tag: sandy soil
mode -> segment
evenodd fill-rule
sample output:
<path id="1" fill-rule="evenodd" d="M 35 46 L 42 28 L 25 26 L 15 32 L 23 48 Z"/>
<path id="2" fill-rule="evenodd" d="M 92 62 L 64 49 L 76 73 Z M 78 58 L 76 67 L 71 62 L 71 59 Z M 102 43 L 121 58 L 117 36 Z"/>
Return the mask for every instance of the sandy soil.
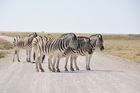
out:
<path id="1" fill-rule="evenodd" d="M 47 66 L 47 57 L 43 65 L 44 69 L 45 67 L 45 71 L 44 73 L 40 72 L 36 72 L 35 65 L 34 63 L 30 63 L 25 61 L 25 52 L 23 49 L 20 53 L 20 56 L 21 62 L 12 62 L 13 55 L 12 57 L 13 50 L 10 50 L 11 54 L 10 53 L 8 57 L 1 59 L 0 60 L 0 93 L 140 93 L 140 64 L 124 59 L 117 57 L 111 56 L 107 54 L 103 53 L 94 53 L 94 54 L 91 61 L 91 66 L 92 70 L 90 71 L 86 71 L 85 68 L 85 57 L 79 57 L 78 59 L 78 63 L 80 70 L 81 71 L 73 71 L 65 72 L 64 69 L 64 59 L 61 60 L 60 64 L 60 68 L 61 72 L 60 73 L 52 72 L 48 71 Z"/>

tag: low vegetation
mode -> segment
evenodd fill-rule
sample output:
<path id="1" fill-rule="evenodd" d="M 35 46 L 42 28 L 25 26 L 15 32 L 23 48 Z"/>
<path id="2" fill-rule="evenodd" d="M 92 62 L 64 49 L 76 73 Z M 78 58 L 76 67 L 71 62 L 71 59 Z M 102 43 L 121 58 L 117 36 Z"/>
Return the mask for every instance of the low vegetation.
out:
<path id="1" fill-rule="evenodd" d="M 5 56 L 9 53 L 4 51 L 2 50 L 5 50 L 12 49 L 13 47 L 12 43 L 9 42 L 1 38 L 0 39 L 0 58 L 6 57 Z"/>
<path id="2" fill-rule="evenodd" d="M 8 41 L 1 38 L 0 39 L 0 50 L 4 50 L 11 49 L 13 48 L 13 44 L 9 42 Z"/>
<path id="3" fill-rule="evenodd" d="M 104 52 L 109 53 L 109 54 L 125 58 L 138 62 L 140 62 L 140 34 L 103 34 L 105 48 Z M 32 32 L 0 32 L 0 35 L 15 36 L 19 35 L 26 36 Z M 63 33 L 51 33 L 41 32 L 37 34 L 42 35 L 46 35 L 56 37 L 61 35 Z M 85 34 L 77 33 L 77 35 L 84 36 L 89 36 L 93 34 Z"/>
<path id="4" fill-rule="evenodd" d="M 136 62 L 140 62 L 140 40 L 105 40 L 105 52 L 109 53 L 109 54 L 125 58 L 136 61 Z"/>
<path id="5" fill-rule="evenodd" d="M 9 53 L 7 52 L 0 52 L 0 58 L 6 57 L 5 56 Z"/>

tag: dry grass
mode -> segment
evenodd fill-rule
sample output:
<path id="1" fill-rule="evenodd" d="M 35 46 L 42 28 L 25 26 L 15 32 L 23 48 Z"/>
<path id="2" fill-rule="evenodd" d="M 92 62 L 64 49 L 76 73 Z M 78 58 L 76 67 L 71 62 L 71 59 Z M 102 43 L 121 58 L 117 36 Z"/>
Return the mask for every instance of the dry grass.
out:
<path id="1" fill-rule="evenodd" d="M 0 32 L 0 35 L 10 36 L 13 37 L 21 35 L 23 36 L 27 36 L 27 35 L 31 33 L 29 32 Z"/>
<path id="2" fill-rule="evenodd" d="M 14 48 L 13 47 L 13 45 L 9 42 L 1 38 L 0 39 L 0 50 L 5 50 Z M 8 53 L 9 52 L 1 51 L 0 52 L 0 58 L 1 58 L 5 57 Z"/>
<path id="3" fill-rule="evenodd" d="M 20 36 L 24 36 L 22 37 L 27 36 L 33 32 L 0 32 L 0 35 L 11 36 L 11 37 Z M 38 32 L 36 33 L 42 36 L 46 35 L 45 36 L 47 35 L 50 36 L 57 37 L 63 34 L 64 33 L 52 33 L 42 32 Z M 92 35 L 90 34 L 85 34 L 77 33 L 77 35 L 88 36 Z"/>
<path id="4" fill-rule="evenodd" d="M 6 52 L 0 52 L 0 58 L 4 58 L 8 53 Z"/>
<path id="5" fill-rule="evenodd" d="M 125 58 L 136 61 L 136 62 L 140 62 L 140 40 L 105 40 L 104 44 L 105 42 L 105 52 L 109 53 L 109 54 Z"/>
<path id="6" fill-rule="evenodd" d="M 121 34 L 103 34 L 105 49 L 105 51 L 103 52 L 109 53 L 109 54 L 125 58 L 136 61 L 136 62 L 140 62 L 140 34 L 135 34 L 137 35 L 131 34 L 126 34 L 128 35 L 124 34 L 123 35 Z M 31 32 L 0 32 L 1 35 L 14 36 L 20 35 L 25 36 L 26 36 Z M 56 37 L 60 36 L 60 35 L 64 33 L 51 33 L 41 32 L 37 34 L 42 35 L 46 35 Z M 89 36 L 93 34 L 85 34 L 77 33 L 77 35 L 84 36 Z"/>
<path id="7" fill-rule="evenodd" d="M 13 48 L 13 44 L 9 42 L 8 41 L 1 38 L 0 39 L 0 48 L 1 50 L 12 49 Z"/>

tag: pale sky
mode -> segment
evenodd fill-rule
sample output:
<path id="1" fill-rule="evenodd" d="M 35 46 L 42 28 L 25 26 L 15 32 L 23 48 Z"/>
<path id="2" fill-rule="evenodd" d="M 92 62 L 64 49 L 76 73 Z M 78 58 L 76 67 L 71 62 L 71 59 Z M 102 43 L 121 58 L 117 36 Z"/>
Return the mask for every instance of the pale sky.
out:
<path id="1" fill-rule="evenodd" d="M 22 31 L 43 32 L 41 31 L 48 32 L 66 32 L 85 33 L 133 33 L 137 34 L 138 32 L 140 35 L 140 0 L 0 0 L 0 31 Z"/>

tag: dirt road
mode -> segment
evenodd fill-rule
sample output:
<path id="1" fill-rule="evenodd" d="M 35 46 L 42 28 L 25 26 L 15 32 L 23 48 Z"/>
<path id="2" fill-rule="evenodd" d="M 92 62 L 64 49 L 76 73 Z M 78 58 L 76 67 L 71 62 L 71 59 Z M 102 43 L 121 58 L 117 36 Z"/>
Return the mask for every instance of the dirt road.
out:
<path id="1" fill-rule="evenodd" d="M 80 70 L 81 71 L 73 71 L 65 72 L 63 67 L 65 62 L 63 58 L 60 63 L 60 68 L 61 72 L 60 73 L 52 72 L 48 71 L 47 66 L 47 58 L 43 64 L 44 69 L 45 67 L 45 71 L 44 73 L 40 72 L 36 72 L 35 65 L 34 63 L 30 63 L 25 61 L 25 51 L 21 51 L 20 54 L 20 58 L 22 62 L 12 62 L 12 54 L 9 54 L 9 56 L 3 59 L 0 59 L 0 93 L 140 93 L 140 64 L 116 57 L 112 56 L 102 53 L 94 53 L 94 54 L 91 61 L 91 66 L 92 70 L 90 71 L 86 71 L 85 68 L 85 57 L 79 57 L 78 59 L 78 63 Z M 14 51 L 10 51 L 11 53 Z"/>

